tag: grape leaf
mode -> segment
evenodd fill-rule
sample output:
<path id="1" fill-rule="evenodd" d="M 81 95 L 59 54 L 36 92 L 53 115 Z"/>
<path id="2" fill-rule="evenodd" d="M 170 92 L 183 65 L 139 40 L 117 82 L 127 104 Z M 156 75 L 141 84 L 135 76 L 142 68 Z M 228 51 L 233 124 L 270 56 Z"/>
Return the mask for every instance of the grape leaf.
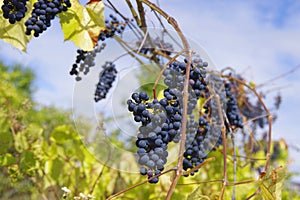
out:
<path id="1" fill-rule="evenodd" d="M 269 168 L 264 176 L 261 177 L 257 182 L 259 186 L 261 189 L 261 194 L 265 200 L 280 200 L 281 198 L 282 184 L 285 178 L 286 174 L 286 172 L 284 168 L 283 167 L 279 167 L 275 169 Z"/>
<path id="2" fill-rule="evenodd" d="M 7 153 L 3 155 L 0 155 L 0 166 L 7 166 L 17 163 L 18 159 L 14 157 L 13 156 L 12 154 L 8 153 Z"/>
<path id="3" fill-rule="evenodd" d="M 98 40 L 98 36 L 101 30 L 105 28 L 104 17 L 104 5 L 102 1 L 92 1 L 88 3 L 87 7 L 85 7 L 76 0 L 71 0 L 72 7 L 67 10 L 59 15 L 62 29 L 64 36 L 65 41 L 68 40 L 72 41 L 77 46 L 82 49 L 86 51 L 91 51 L 96 44 Z"/>
<path id="4" fill-rule="evenodd" d="M 0 131 L 0 139 L 1 137 L 0 144 L 0 154 L 4 154 L 4 153 L 8 152 L 8 151 L 13 145 L 13 138 L 12 134 L 11 134 L 8 132 Z"/>
<path id="5" fill-rule="evenodd" d="M 19 49 L 25 52 L 26 52 L 26 46 L 32 37 L 33 36 L 27 36 L 25 33 L 25 29 L 26 29 L 24 24 L 25 20 L 29 17 L 28 13 L 30 13 L 31 9 L 31 5 L 30 7 L 28 3 L 27 6 L 28 10 L 26 16 L 21 21 L 17 22 L 14 24 L 9 24 L 8 19 L 4 19 L 2 9 L 0 9 L 0 38 L 6 42 Z M 0 1 L 0 8 L 3 4 L 3 1 Z"/>

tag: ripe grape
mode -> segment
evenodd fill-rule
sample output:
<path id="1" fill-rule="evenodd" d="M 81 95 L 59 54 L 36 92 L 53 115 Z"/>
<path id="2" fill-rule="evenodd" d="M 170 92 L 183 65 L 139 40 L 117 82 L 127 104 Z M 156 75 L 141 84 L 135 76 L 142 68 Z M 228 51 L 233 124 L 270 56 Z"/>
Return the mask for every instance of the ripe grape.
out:
<path id="1" fill-rule="evenodd" d="M 99 77 L 99 82 L 97 83 L 94 100 L 97 102 L 105 98 L 108 92 L 112 86 L 113 82 L 114 82 L 116 77 L 117 71 L 114 64 L 111 62 L 107 62 L 102 66 L 103 70 L 100 72 Z"/>
<path id="2" fill-rule="evenodd" d="M 19 0 L 21 1 L 15 0 L 4 0 L 1 8 L 3 12 L 3 17 L 6 19 L 8 19 L 10 24 L 14 24 L 17 21 L 19 21 L 25 17 L 25 13 L 27 12 L 26 2 L 29 0 Z"/>
<path id="3" fill-rule="evenodd" d="M 57 14 L 61 13 L 62 12 L 67 11 L 67 9 L 71 7 L 71 3 L 70 0 L 52 0 L 54 1 L 46 0 L 39 0 L 33 4 L 33 9 L 31 15 L 31 16 L 25 23 L 26 29 L 25 34 L 27 35 L 31 35 L 32 31 L 35 37 L 38 37 L 43 31 L 47 30 L 47 28 L 51 26 L 51 20 L 53 20 Z"/>
<path id="4" fill-rule="evenodd" d="M 114 36 L 116 34 L 121 34 L 125 29 L 125 25 L 127 25 L 123 22 L 120 22 L 114 15 L 110 14 L 109 16 L 110 20 L 105 20 L 105 23 L 106 29 L 100 32 L 99 37 L 98 35 L 98 40 L 103 41 L 108 38 L 110 38 Z"/>
<path id="5" fill-rule="evenodd" d="M 97 54 L 99 53 L 105 48 L 106 44 L 104 43 L 103 43 L 100 45 L 97 44 L 92 51 L 85 51 L 81 49 L 78 49 L 77 52 L 77 56 L 75 62 L 72 66 L 72 68 L 70 72 L 70 75 L 75 75 L 77 81 L 81 80 L 81 78 L 79 74 L 81 72 L 85 75 L 87 75 L 90 70 L 91 67 L 95 66 L 95 61 L 94 61 Z"/>
<path id="6" fill-rule="evenodd" d="M 243 121 L 241 115 L 240 115 L 237 101 L 234 95 L 231 90 L 231 84 L 232 83 L 229 82 L 225 83 L 225 89 L 227 101 L 226 110 L 226 115 L 230 124 L 231 127 L 233 128 L 237 127 L 239 128 L 243 128 Z"/>

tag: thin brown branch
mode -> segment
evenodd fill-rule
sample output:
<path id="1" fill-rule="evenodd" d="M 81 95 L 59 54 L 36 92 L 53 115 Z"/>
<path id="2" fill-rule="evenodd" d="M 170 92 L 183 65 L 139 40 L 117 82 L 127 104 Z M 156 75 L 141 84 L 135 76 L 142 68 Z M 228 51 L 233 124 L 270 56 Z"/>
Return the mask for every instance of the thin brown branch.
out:
<path id="1" fill-rule="evenodd" d="M 300 65 L 297 65 L 297 66 L 290 70 L 271 79 L 267 81 L 266 81 L 263 83 L 256 86 L 256 88 L 259 88 L 265 86 L 265 85 L 270 83 L 274 81 L 284 77 L 290 74 L 291 74 L 296 71 L 300 68 Z"/>
<path id="2" fill-rule="evenodd" d="M 102 176 L 105 166 L 105 164 L 104 164 L 101 170 L 93 184 L 91 190 L 90 188 L 89 194 L 91 194 L 92 195 L 96 186 L 98 182 Z"/>
<path id="3" fill-rule="evenodd" d="M 146 180 L 136 184 L 130 187 L 120 191 L 121 192 L 118 192 L 108 197 L 106 200 L 109 200 L 114 198 L 131 190 L 148 182 L 151 181 L 151 180 L 161 176 L 172 171 L 177 170 L 174 168 L 167 170 L 163 172 L 160 174 L 154 176 Z"/>
<path id="4" fill-rule="evenodd" d="M 110 0 L 108 0 L 106 1 L 110 4 L 108 5 L 106 4 L 104 5 L 111 9 L 115 12 L 120 16 L 126 21 L 126 23 L 133 32 L 137 37 L 138 39 L 140 35 L 141 37 L 142 35 L 142 34 L 139 30 L 135 25 L 135 24 L 132 23 L 131 20 L 126 17 L 112 4 Z"/>
<path id="5" fill-rule="evenodd" d="M 166 200 L 170 200 L 173 193 L 180 177 L 182 173 L 183 167 L 183 157 L 185 146 L 186 135 L 187 123 L 187 115 L 188 95 L 189 78 L 190 74 L 191 56 L 192 51 L 188 51 L 187 61 L 186 74 L 184 85 L 183 94 L 183 109 L 182 128 L 180 144 L 179 151 L 179 156 L 177 166 L 176 174 L 172 182 L 168 192 L 167 195 Z"/>
<path id="6" fill-rule="evenodd" d="M 44 170 L 45 169 L 41 169 L 41 170 L 43 174 L 51 185 L 50 187 L 52 192 L 53 192 L 56 199 L 59 200 L 60 199 L 57 192 L 56 191 L 56 190 L 53 183 L 52 182 L 52 181 L 48 175 Z"/>
<path id="7" fill-rule="evenodd" d="M 178 184 L 178 186 L 196 185 L 208 183 L 216 183 L 223 182 L 223 180 L 219 179 L 221 180 L 217 180 L 201 181 L 197 182 L 189 183 Z M 234 183 L 229 182 L 228 181 L 227 186 L 236 186 L 245 184 L 254 183 L 257 181 L 255 180 L 245 180 L 247 181 L 233 182 Z"/>
<path id="8" fill-rule="evenodd" d="M 126 2 L 131 12 L 133 17 L 138 25 L 142 24 L 141 23 L 139 18 L 130 0 L 126 0 Z"/>
<path id="9" fill-rule="evenodd" d="M 176 174 L 169 189 L 166 199 L 166 200 L 170 199 L 174 191 L 182 172 L 182 168 L 183 154 L 185 145 L 186 133 L 187 109 L 188 99 L 188 89 L 189 81 L 190 69 L 192 52 L 191 52 L 189 44 L 186 38 L 182 32 L 175 19 L 167 14 L 167 13 L 158 7 L 153 3 L 147 0 L 139 0 L 139 2 L 141 2 L 145 4 L 157 12 L 168 21 L 169 25 L 170 23 L 181 39 L 184 49 L 182 49 L 186 52 L 187 56 L 187 61 L 186 75 L 184 84 L 183 97 L 183 105 L 182 130 L 180 144 L 179 152 L 179 156 L 177 166 Z"/>
<path id="10" fill-rule="evenodd" d="M 204 165 L 210 162 L 215 160 L 215 158 L 213 157 L 209 158 L 208 157 L 205 161 L 191 169 L 187 171 L 182 173 L 182 175 L 188 175 L 192 173 L 200 168 Z"/>
<path id="11" fill-rule="evenodd" d="M 227 175 L 227 151 L 226 134 L 226 128 L 224 124 L 223 114 L 221 110 L 221 106 L 220 99 L 219 95 L 216 94 L 217 104 L 219 116 L 222 123 L 222 133 L 223 151 L 223 183 L 222 190 L 219 197 L 220 200 L 224 198 L 223 197 L 228 180 Z"/>
<path id="12" fill-rule="evenodd" d="M 138 10 L 140 19 L 139 27 L 144 30 L 146 27 L 147 29 L 147 26 L 145 16 L 144 8 L 142 2 L 138 0 L 136 0 Z"/>

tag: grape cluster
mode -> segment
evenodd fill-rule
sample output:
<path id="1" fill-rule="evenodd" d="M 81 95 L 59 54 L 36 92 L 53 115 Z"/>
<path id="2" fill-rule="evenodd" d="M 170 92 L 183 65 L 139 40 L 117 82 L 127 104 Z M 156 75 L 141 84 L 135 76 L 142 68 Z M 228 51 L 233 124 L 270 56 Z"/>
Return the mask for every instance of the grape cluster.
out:
<path id="1" fill-rule="evenodd" d="M 110 16 L 109 14 L 110 20 L 105 20 L 105 24 L 106 28 L 105 30 L 101 31 L 98 37 L 98 40 L 104 41 L 105 39 L 113 37 L 116 33 L 120 34 L 124 31 L 125 27 L 125 23 L 121 23 L 114 15 L 110 14 Z"/>
<path id="2" fill-rule="evenodd" d="M 138 163 L 141 167 L 139 172 L 143 175 L 148 175 L 149 180 L 153 175 L 158 175 L 164 170 L 164 166 L 166 163 L 168 154 L 167 150 L 169 141 L 178 142 L 181 125 L 181 111 L 179 107 L 178 103 L 168 101 L 165 97 L 159 101 L 156 98 L 152 101 L 149 100 L 149 96 L 144 92 L 139 93 L 133 93 L 131 97 L 127 102 L 128 110 L 133 113 L 135 121 L 142 124 L 139 128 L 139 132 L 137 136 L 136 146 L 138 147 L 137 153 L 139 157 Z M 159 178 L 155 178 L 149 181 L 151 183 L 157 183 Z"/>
<path id="3" fill-rule="evenodd" d="M 157 49 L 159 50 L 163 53 L 167 55 L 171 55 L 171 54 L 174 50 L 173 45 L 170 43 L 166 42 L 158 37 L 153 40 L 153 47 L 151 44 L 148 40 L 144 43 L 142 47 L 139 51 L 141 53 L 147 55 L 152 55 L 156 48 Z M 140 46 L 142 42 L 138 42 L 137 45 L 138 46 Z"/>
<path id="4" fill-rule="evenodd" d="M 210 129 L 210 125 L 204 116 L 199 118 L 198 122 L 195 122 L 194 119 L 193 115 L 191 115 L 190 119 L 187 123 L 186 140 L 185 144 L 185 148 L 183 164 L 183 169 L 187 171 L 189 169 L 191 169 L 201 164 L 207 157 L 205 150 L 209 148 L 210 142 L 209 137 L 207 137 L 207 134 Z M 190 174 L 194 176 L 194 172 L 196 172 L 199 170 L 196 170 Z"/>
<path id="5" fill-rule="evenodd" d="M 165 83 L 168 87 L 163 91 L 164 97 L 159 100 L 155 99 L 151 101 L 146 92 L 133 93 L 131 97 L 127 102 L 128 110 L 133 113 L 135 121 L 141 123 L 136 143 L 138 149 L 137 153 L 139 158 L 138 162 L 141 167 L 139 172 L 143 175 L 148 175 L 148 179 L 164 170 L 164 165 L 167 161 L 168 154 L 167 150 L 169 142 L 179 142 L 182 124 L 182 107 L 183 103 L 182 96 L 182 91 L 184 87 L 184 81 L 186 73 L 186 65 L 187 61 L 183 62 L 172 62 L 164 72 L 165 79 Z M 197 103 L 197 100 L 207 88 L 204 79 L 206 75 L 205 67 L 207 66 L 207 62 L 202 62 L 202 60 L 198 60 L 198 62 L 194 62 L 191 64 L 190 71 L 191 76 L 189 81 L 190 85 L 189 91 L 191 93 L 196 91 L 196 94 L 189 95 L 188 114 L 191 114 Z M 150 183 L 154 183 L 158 182 L 158 178 L 149 181 Z M 194 163 L 199 165 L 203 156 Z M 187 159 L 192 159 L 191 154 Z"/>
<path id="6" fill-rule="evenodd" d="M 14 24 L 16 21 L 20 21 L 21 19 L 25 17 L 25 13 L 27 12 L 26 2 L 29 0 L 3 0 L 3 4 L 1 8 L 3 12 L 3 17 L 7 19 L 8 19 L 10 24 Z"/>
<path id="7" fill-rule="evenodd" d="M 31 35 L 32 30 L 34 32 L 33 36 L 37 37 L 44 31 L 49 27 L 51 26 L 51 20 L 53 20 L 57 14 L 67 10 L 70 6 L 71 8 L 71 4 L 70 0 L 39 0 L 33 4 L 33 10 L 31 16 L 25 23 L 26 29 L 25 34 L 27 35 Z"/>
<path id="8" fill-rule="evenodd" d="M 234 129 L 237 127 L 239 128 L 243 128 L 243 120 L 239 112 L 238 104 L 236 99 L 232 91 L 231 90 L 231 84 L 232 83 L 229 82 L 225 83 L 225 89 L 227 100 L 226 111 L 226 115 L 230 124 L 231 128 Z"/>
<path id="9" fill-rule="evenodd" d="M 99 82 L 97 83 L 94 100 L 97 102 L 105 98 L 108 92 L 112 86 L 113 82 L 114 82 L 116 77 L 117 71 L 114 64 L 111 62 L 107 62 L 102 66 L 103 70 L 100 72 L 99 77 Z"/>
<path id="10" fill-rule="evenodd" d="M 92 51 L 85 51 L 81 49 L 78 49 L 75 63 L 72 66 L 72 68 L 70 72 L 70 75 L 76 75 L 76 80 L 79 81 L 82 79 L 79 73 L 82 72 L 83 72 L 84 75 L 87 75 L 90 70 L 90 66 L 91 67 L 95 66 L 95 61 L 94 61 L 97 54 L 98 53 L 99 53 L 105 48 L 106 44 L 104 43 L 103 43 L 100 45 L 97 44 Z"/>

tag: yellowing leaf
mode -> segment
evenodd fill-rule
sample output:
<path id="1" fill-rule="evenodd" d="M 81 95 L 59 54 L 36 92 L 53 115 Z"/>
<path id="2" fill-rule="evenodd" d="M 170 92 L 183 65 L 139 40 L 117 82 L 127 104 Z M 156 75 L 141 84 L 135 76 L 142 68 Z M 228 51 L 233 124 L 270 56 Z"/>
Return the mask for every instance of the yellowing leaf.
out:
<path id="1" fill-rule="evenodd" d="M 261 189 L 261 193 L 264 199 L 267 200 L 280 200 L 281 198 L 282 184 L 286 175 L 285 169 L 283 167 L 279 167 L 275 169 L 271 169 L 269 168 L 264 176 L 260 178 L 257 182 L 259 186 Z"/>
<path id="2" fill-rule="evenodd" d="M 0 9 L 0 38 L 6 42 L 19 49 L 25 52 L 26 52 L 26 46 L 32 37 L 33 36 L 27 36 L 25 33 L 25 28 L 26 30 L 24 23 L 25 21 L 28 17 L 28 15 L 20 21 L 15 23 L 16 24 L 10 24 L 7 19 L 4 18 L 3 15 L 2 9 Z M 0 8 L 3 4 L 3 1 L 0 1 Z M 27 13 L 29 13 L 31 9 L 29 7 Z"/>
<path id="3" fill-rule="evenodd" d="M 70 40 L 75 43 L 75 45 L 82 49 L 86 51 L 91 51 L 96 44 L 98 40 L 98 36 L 101 30 L 105 27 L 104 18 L 104 5 L 102 1 L 94 1 L 89 4 L 86 8 L 77 1 L 79 0 L 71 0 L 72 7 L 67 10 L 67 11 L 60 14 L 60 21 L 65 40 Z"/>
<path id="4" fill-rule="evenodd" d="M 94 1 L 90 1 L 87 5 L 86 8 L 91 18 L 95 23 L 96 24 L 101 27 L 104 27 L 105 25 L 104 15 L 104 11 L 103 2 L 98 0 L 92 0 Z"/>

